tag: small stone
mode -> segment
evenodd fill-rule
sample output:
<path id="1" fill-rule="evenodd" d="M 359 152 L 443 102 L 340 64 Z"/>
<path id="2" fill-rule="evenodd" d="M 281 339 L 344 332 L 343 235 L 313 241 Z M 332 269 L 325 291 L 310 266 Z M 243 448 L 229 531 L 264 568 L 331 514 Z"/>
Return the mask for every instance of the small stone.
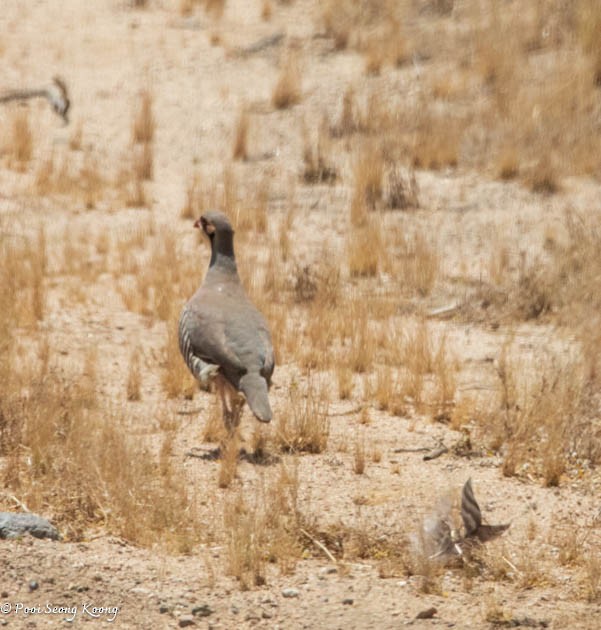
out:
<path id="1" fill-rule="evenodd" d="M 433 618 L 436 614 L 437 613 L 437 609 L 435 607 L 431 607 L 418 613 L 415 618 L 416 620 L 419 619 L 429 619 Z"/>
<path id="2" fill-rule="evenodd" d="M 204 604 L 197 606 L 192 609 L 192 614 L 197 617 L 206 617 L 210 616 L 214 612 L 212 608 L 207 604 Z"/>
<path id="3" fill-rule="evenodd" d="M 54 527 L 45 519 L 34 514 L 28 513 L 14 513 L 0 512 L 0 538 L 6 538 L 10 539 L 20 537 L 27 533 L 37 538 L 49 538 L 53 540 L 58 540 L 59 536 L 58 530 Z"/>
<path id="4" fill-rule="evenodd" d="M 159 607 L 159 613 L 162 614 L 168 613 L 170 611 L 170 607 L 165 603 L 161 603 Z"/>
<path id="5" fill-rule="evenodd" d="M 28 585 L 30 592 L 32 592 L 38 589 L 39 588 L 39 584 L 37 581 L 33 580 L 31 580 Z"/>
<path id="6" fill-rule="evenodd" d="M 0 597 L 2 597 L 4 599 L 9 597 L 9 593 L 6 591 L 2 591 L 2 593 L 0 593 Z"/>
<path id="7" fill-rule="evenodd" d="M 353 605 L 354 603 L 354 599 L 350 598 L 346 598 L 342 600 L 342 604 L 345 605 Z"/>
<path id="8" fill-rule="evenodd" d="M 286 598 L 295 598 L 299 596 L 299 592 L 297 589 L 291 588 L 286 588 L 281 591 L 282 596 Z"/>
<path id="9" fill-rule="evenodd" d="M 178 626 L 182 628 L 194 625 L 196 624 L 192 615 L 183 615 L 179 617 L 178 622 Z"/>
<path id="10" fill-rule="evenodd" d="M 271 619 L 273 616 L 273 614 L 269 611 L 264 610 L 262 613 L 262 618 L 265 619 Z"/>

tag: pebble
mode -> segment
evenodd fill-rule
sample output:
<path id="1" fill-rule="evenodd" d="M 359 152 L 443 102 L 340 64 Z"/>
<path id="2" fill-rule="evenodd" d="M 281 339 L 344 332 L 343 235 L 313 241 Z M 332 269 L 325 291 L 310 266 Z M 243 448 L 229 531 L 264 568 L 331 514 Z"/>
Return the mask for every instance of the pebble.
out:
<path id="1" fill-rule="evenodd" d="M 2 593 L 0 593 L 0 597 L 2 597 L 4 599 L 9 597 L 9 593 L 6 591 L 2 591 Z"/>
<path id="2" fill-rule="evenodd" d="M 160 614 L 164 614 L 169 612 L 170 611 L 170 607 L 166 604 L 165 603 L 161 603 L 159 607 L 159 610 Z"/>
<path id="3" fill-rule="evenodd" d="M 39 585 L 37 581 L 33 580 L 31 580 L 28 585 L 30 592 L 37 590 L 39 587 Z"/>
<path id="4" fill-rule="evenodd" d="M 210 616 L 214 612 L 212 608 L 207 604 L 201 604 L 203 605 L 195 606 L 192 610 L 192 615 L 199 617 L 206 617 Z"/>
<path id="5" fill-rule="evenodd" d="M 196 624 L 192 615 L 183 615 L 179 617 L 178 622 L 178 626 L 182 628 L 194 625 Z"/>
<path id="6" fill-rule="evenodd" d="M 271 619 L 273 616 L 274 615 L 270 612 L 265 610 L 262 613 L 262 618 L 265 619 Z"/>
<path id="7" fill-rule="evenodd" d="M 295 598 L 299 596 L 299 592 L 297 589 L 291 588 L 286 588 L 281 591 L 282 596 L 286 598 Z"/>
<path id="8" fill-rule="evenodd" d="M 345 605 L 353 605 L 354 603 L 354 599 L 350 598 L 346 598 L 342 600 L 342 604 Z"/>

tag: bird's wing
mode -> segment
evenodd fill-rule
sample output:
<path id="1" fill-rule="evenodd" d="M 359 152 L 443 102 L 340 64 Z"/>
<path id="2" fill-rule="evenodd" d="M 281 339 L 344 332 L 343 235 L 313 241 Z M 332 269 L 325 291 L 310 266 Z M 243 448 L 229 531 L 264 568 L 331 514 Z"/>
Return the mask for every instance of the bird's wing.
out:
<path id="1" fill-rule="evenodd" d="M 187 354 L 197 358 L 206 363 L 215 364 L 221 367 L 226 374 L 243 374 L 246 370 L 240 359 L 232 349 L 227 337 L 224 312 L 208 303 L 200 305 L 201 304 L 188 303 L 183 309 L 180 319 L 180 346 L 185 346 L 181 349 L 187 362 L 190 367 Z"/>
<path id="2" fill-rule="evenodd" d="M 463 486 L 461 502 L 461 514 L 464 525 L 466 538 L 475 534 L 476 534 L 482 523 L 481 510 L 475 498 L 470 478 Z"/>

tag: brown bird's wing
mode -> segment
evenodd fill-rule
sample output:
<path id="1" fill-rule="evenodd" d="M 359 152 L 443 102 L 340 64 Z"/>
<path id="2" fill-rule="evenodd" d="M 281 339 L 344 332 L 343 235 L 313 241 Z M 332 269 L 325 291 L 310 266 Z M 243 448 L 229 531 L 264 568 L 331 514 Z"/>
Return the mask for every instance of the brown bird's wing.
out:
<path id="1" fill-rule="evenodd" d="M 475 498 L 470 478 L 463 486 L 461 502 L 461 515 L 464 525 L 466 538 L 467 537 L 474 535 L 478 530 L 482 523 L 481 510 Z"/>

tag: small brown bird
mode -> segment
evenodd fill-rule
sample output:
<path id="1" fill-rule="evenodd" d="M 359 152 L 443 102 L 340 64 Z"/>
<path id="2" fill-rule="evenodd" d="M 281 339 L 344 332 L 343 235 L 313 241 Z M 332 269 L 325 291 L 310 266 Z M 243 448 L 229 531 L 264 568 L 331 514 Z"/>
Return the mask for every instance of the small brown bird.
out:
<path id="1" fill-rule="evenodd" d="M 453 531 L 449 522 L 449 514 L 442 514 L 427 520 L 423 527 L 429 547 L 435 550 L 429 557 L 447 559 L 454 556 L 461 556 L 472 547 L 485 543 L 498 537 L 509 528 L 511 524 L 495 525 L 483 525 L 481 510 L 475 498 L 470 478 L 463 486 L 461 497 L 461 518 L 463 522 L 464 531 L 463 535 Z M 450 503 L 443 511 L 450 512 Z"/>
<path id="2" fill-rule="evenodd" d="M 205 389 L 213 381 L 222 401 L 224 424 L 231 433 L 238 425 L 245 400 L 256 418 L 262 422 L 268 422 L 273 418 L 268 394 L 274 367 L 274 355 L 269 328 L 263 316 L 250 301 L 240 281 L 238 274 L 234 251 L 234 231 L 227 217 L 221 212 L 212 211 L 204 214 L 193 225 L 203 230 L 211 245 L 211 257 L 208 270 L 203 284 L 189 300 L 182 311 L 179 322 L 179 342 L 180 350 L 190 370 Z"/>

